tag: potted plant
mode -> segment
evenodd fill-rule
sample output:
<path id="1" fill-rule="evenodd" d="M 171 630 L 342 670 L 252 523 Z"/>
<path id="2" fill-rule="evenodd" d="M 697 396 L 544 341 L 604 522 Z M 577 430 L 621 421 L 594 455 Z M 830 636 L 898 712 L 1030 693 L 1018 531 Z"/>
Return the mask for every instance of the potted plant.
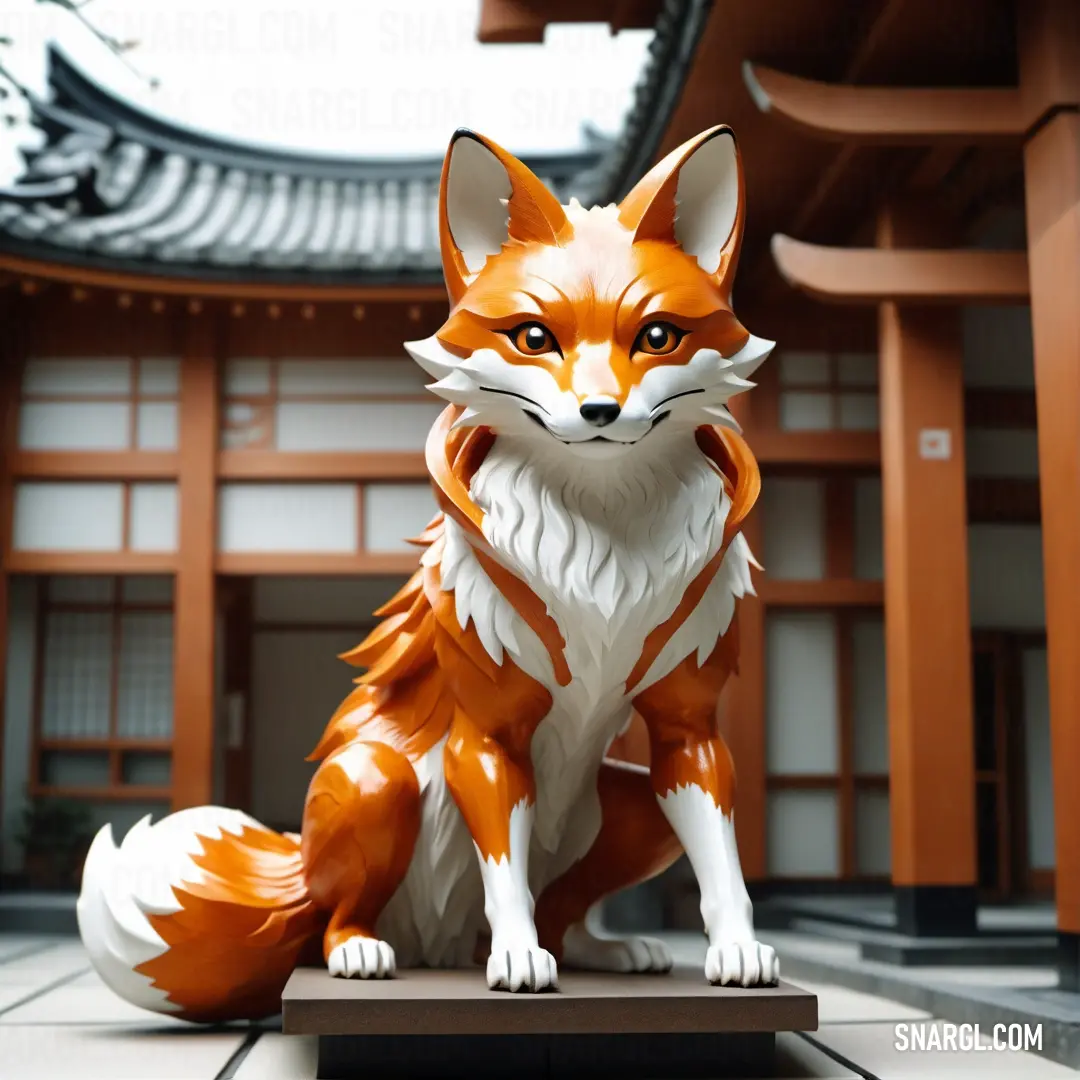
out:
<path id="1" fill-rule="evenodd" d="M 94 832 L 89 806 L 78 801 L 56 798 L 38 798 L 32 800 L 24 811 L 18 839 L 24 849 L 26 884 L 32 888 L 52 890 L 78 889 L 82 867 Z"/>

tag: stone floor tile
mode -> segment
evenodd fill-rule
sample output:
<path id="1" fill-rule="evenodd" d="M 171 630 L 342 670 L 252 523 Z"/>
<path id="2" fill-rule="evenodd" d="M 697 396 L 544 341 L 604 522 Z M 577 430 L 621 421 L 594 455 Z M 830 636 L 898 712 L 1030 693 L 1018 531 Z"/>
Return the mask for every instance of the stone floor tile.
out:
<path id="1" fill-rule="evenodd" d="M 317 1067 L 317 1036 L 286 1035 L 276 1032 L 265 1032 L 257 1041 L 233 1074 L 233 1080 L 315 1080 Z"/>
<path id="2" fill-rule="evenodd" d="M 818 996 L 819 1024 L 872 1022 L 877 1021 L 911 1021 L 931 1019 L 931 1013 L 881 997 L 852 990 L 829 983 L 822 983 L 796 978 L 793 984 Z"/>
<path id="3" fill-rule="evenodd" d="M 20 1080 L 172 1080 L 214 1080 L 243 1042 L 247 1029 L 212 1031 L 193 1028 L 151 1026 L 0 1025 L 0 1060 L 3 1064 L 2 1076 Z"/>
<path id="4" fill-rule="evenodd" d="M 0 966 L 10 959 L 41 950 L 51 943 L 48 939 L 38 935 L 16 934 L 0 934 Z"/>
<path id="5" fill-rule="evenodd" d="M 58 957 L 45 960 L 45 953 L 40 956 L 36 955 L 0 966 L 0 986 L 35 984 L 42 985 L 64 979 L 77 977 L 89 969 L 89 964 L 85 957 L 73 957 L 66 959 Z"/>
<path id="6" fill-rule="evenodd" d="M 109 989 L 96 971 L 91 967 L 70 981 L 67 985 L 74 987 L 94 987 L 105 990 Z"/>
<path id="7" fill-rule="evenodd" d="M 910 974 L 919 976 L 922 981 L 947 983 L 951 985 L 995 986 L 1009 988 L 1053 988 L 1057 986 L 1058 978 L 1056 969 L 1043 967 L 931 967 L 914 966 L 907 969 Z"/>
<path id="8" fill-rule="evenodd" d="M 788 931 L 765 930 L 759 935 L 761 940 L 773 946 L 779 956 L 782 975 L 784 951 L 790 949 L 793 955 L 826 961 L 859 961 L 860 950 L 858 945 L 848 941 L 829 939 Z"/>
<path id="9" fill-rule="evenodd" d="M 163 1024 L 169 1026 L 180 1024 L 187 1026 L 186 1022 L 163 1014 L 154 1013 L 128 1003 L 103 984 L 99 986 L 77 986 L 65 984 L 37 996 L 28 1002 L 0 1015 L 0 1024 L 26 1025 L 35 1024 L 51 1025 L 56 1024 Z"/>
<path id="10" fill-rule="evenodd" d="M 824 1025 L 810 1037 L 880 1080 L 946 1080 L 953 1077 L 966 1077 L 972 1080 L 1037 1080 L 1077 1079 L 1077 1072 L 1065 1066 L 1028 1052 L 967 1051 L 901 1050 L 896 1049 L 896 1025 L 891 1023 Z M 935 1020 L 933 1026 L 940 1027 L 945 1021 Z M 989 1046 L 988 1032 L 981 1041 Z"/>
<path id="11" fill-rule="evenodd" d="M 30 982 L 19 984 L 8 984 L 0 983 L 0 1023 L 2 1023 L 5 1012 L 19 1005 L 19 1003 L 31 997 L 42 988 L 36 983 Z"/>

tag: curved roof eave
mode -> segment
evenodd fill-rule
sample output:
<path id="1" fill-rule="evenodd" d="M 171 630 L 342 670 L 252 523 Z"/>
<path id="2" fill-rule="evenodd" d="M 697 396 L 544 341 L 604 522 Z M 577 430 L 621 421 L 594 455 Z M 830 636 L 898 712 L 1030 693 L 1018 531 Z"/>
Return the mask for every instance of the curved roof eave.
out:
<path id="1" fill-rule="evenodd" d="M 366 157 L 311 153 L 231 139 L 162 117 L 95 84 L 58 49 L 50 49 L 51 102 L 30 99 L 34 122 L 45 137 L 43 146 L 25 152 L 28 167 L 14 188 L 0 189 L 0 263 L 51 267 L 66 280 L 103 271 L 126 280 L 204 282 L 218 290 L 237 285 L 311 289 L 435 286 L 441 281 L 436 208 L 441 159 Z M 525 162 L 565 200 L 574 195 L 586 205 L 617 201 L 653 160 L 682 90 L 711 0 L 663 0 L 649 54 L 620 134 L 609 140 L 587 133 L 585 149 L 558 154 L 524 155 Z"/>

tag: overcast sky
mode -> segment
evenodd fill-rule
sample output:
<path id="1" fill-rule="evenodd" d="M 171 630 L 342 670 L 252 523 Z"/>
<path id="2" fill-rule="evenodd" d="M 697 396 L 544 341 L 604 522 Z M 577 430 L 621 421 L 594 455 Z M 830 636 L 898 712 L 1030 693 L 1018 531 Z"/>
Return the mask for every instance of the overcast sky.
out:
<path id="1" fill-rule="evenodd" d="M 101 82 L 123 95 L 186 123 L 236 137 L 314 150 L 372 155 L 441 154 L 454 127 L 470 126 L 521 152 L 578 147 L 584 119 L 607 133 L 618 129 L 646 55 L 651 31 L 627 31 L 613 37 L 605 25 L 550 27 L 544 45 L 480 45 L 476 40 L 479 0 L 294 0 L 290 3 L 249 0 L 93 0 L 84 10 L 97 26 L 119 38 L 141 42 L 128 56 L 138 71 L 161 81 L 152 90 L 94 39 L 70 14 L 34 0 L 0 0 L 0 33 L 16 40 L 0 55 L 29 85 L 43 89 L 45 42 L 52 36 Z M 1 136 L 10 159 L 14 133 L 0 131 Z"/>

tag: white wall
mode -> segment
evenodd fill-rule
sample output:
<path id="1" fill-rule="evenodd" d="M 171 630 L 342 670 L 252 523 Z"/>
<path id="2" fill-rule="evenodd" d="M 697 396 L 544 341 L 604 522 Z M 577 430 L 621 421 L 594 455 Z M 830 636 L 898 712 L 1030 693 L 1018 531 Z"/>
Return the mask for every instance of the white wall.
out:
<path id="1" fill-rule="evenodd" d="M 3 748 L 3 772 L 0 784 L 0 868 L 6 873 L 17 873 L 22 867 L 22 855 L 15 839 L 21 823 L 30 758 L 35 670 L 36 608 L 35 579 L 16 576 L 10 579 L 8 642 L 4 701 Z"/>

